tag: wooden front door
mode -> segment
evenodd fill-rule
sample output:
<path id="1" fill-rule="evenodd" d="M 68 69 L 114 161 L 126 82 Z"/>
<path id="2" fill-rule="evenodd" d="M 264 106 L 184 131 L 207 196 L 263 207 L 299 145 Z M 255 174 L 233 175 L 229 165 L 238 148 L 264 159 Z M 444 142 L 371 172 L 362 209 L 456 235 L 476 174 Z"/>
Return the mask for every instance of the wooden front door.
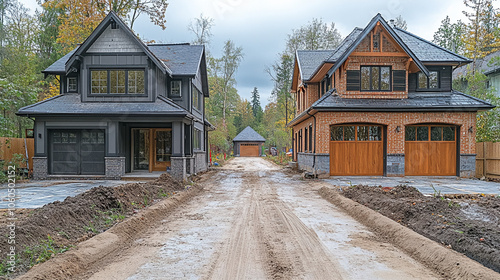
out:
<path id="1" fill-rule="evenodd" d="M 133 153 L 133 170 L 148 170 L 149 172 L 156 171 L 166 171 L 168 166 L 170 167 L 171 160 L 170 160 L 172 149 L 172 130 L 169 128 L 164 128 L 152 129 L 147 128 L 143 129 L 132 129 Z"/>
<path id="2" fill-rule="evenodd" d="M 385 173 L 383 166 L 384 162 L 383 127 L 376 125 L 361 125 L 341 125 L 331 126 L 330 131 L 330 175 L 335 176 L 381 176 Z"/>
<path id="3" fill-rule="evenodd" d="M 457 176 L 457 157 L 456 126 L 430 125 L 420 125 L 418 126 L 406 126 L 405 131 L 405 175 L 410 176 Z"/>
<path id="4" fill-rule="evenodd" d="M 258 157 L 259 155 L 259 144 L 240 144 L 240 156 L 243 157 Z"/>
<path id="5" fill-rule="evenodd" d="M 151 149 L 152 155 L 151 160 L 152 158 L 151 171 L 166 171 L 168 166 L 170 168 L 171 162 L 170 158 L 172 153 L 172 129 L 152 129 L 152 133 L 153 139 L 151 142 L 153 146 Z"/>

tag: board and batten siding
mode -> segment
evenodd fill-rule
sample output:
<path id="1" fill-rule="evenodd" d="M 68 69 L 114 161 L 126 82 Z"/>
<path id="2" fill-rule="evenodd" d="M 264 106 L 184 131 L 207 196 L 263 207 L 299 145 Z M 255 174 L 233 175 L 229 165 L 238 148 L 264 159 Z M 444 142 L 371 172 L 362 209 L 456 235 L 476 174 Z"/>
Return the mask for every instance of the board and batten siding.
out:
<path id="1" fill-rule="evenodd" d="M 110 24 L 90 47 L 87 51 L 87 53 L 105 53 L 128 52 L 142 52 L 141 48 L 124 31 L 119 28 L 115 29 L 112 29 Z"/>

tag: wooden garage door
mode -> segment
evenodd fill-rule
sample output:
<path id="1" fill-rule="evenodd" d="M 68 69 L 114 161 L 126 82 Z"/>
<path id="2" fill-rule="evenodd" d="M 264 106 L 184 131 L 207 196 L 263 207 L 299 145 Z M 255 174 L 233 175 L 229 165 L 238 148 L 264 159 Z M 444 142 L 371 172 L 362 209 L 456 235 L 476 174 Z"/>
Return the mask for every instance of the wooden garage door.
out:
<path id="1" fill-rule="evenodd" d="M 104 130 L 52 130 L 49 132 L 50 154 L 50 174 L 61 175 L 103 175 L 105 172 L 105 147 Z"/>
<path id="2" fill-rule="evenodd" d="M 259 144 L 240 144 L 240 156 L 243 157 L 258 157 L 259 155 Z"/>
<path id="3" fill-rule="evenodd" d="M 331 126 L 330 131 L 331 136 L 330 147 L 330 175 L 339 176 L 383 175 L 383 130 L 382 126 L 372 125 L 340 125 L 338 126 Z"/>
<path id="4" fill-rule="evenodd" d="M 456 169 L 457 163 L 457 156 L 456 129 L 454 126 L 431 125 L 422 125 L 420 126 L 407 126 L 405 129 L 405 175 L 410 176 L 455 176 L 457 173 Z"/>

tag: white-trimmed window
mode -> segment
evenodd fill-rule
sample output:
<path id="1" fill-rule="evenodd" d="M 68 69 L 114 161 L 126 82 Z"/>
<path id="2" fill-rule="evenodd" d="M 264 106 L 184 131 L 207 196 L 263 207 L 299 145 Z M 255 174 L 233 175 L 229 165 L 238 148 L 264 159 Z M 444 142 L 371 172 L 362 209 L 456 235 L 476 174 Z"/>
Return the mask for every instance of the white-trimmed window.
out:
<path id="1" fill-rule="evenodd" d="M 173 97 L 181 97 L 182 95 L 182 81 L 180 80 L 174 80 L 170 82 L 170 96 Z"/>
<path id="2" fill-rule="evenodd" d="M 67 80 L 67 92 L 77 92 L 77 77 L 68 77 Z"/>
<path id="3" fill-rule="evenodd" d="M 193 148 L 196 150 L 201 150 L 202 131 L 198 129 L 195 128 L 194 131 L 193 144 Z"/>

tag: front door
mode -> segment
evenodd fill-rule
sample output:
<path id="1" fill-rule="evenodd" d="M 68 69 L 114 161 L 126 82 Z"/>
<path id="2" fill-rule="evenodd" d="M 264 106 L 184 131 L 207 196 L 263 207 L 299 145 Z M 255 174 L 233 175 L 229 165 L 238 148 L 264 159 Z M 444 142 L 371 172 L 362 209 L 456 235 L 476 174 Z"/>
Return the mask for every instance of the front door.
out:
<path id="1" fill-rule="evenodd" d="M 146 128 L 146 129 L 132 129 L 133 145 L 133 170 L 148 170 L 149 172 L 156 171 L 166 171 L 168 166 L 170 168 L 170 160 L 172 149 L 172 132 L 170 128 L 165 128 L 151 129 Z"/>
<path id="2" fill-rule="evenodd" d="M 153 142 L 154 146 L 152 150 L 154 154 L 153 157 L 153 162 L 152 171 L 166 171 L 168 166 L 170 168 L 171 161 L 170 159 L 172 151 L 172 133 L 171 129 L 153 129 L 152 134 L 154 138 Z"/>

